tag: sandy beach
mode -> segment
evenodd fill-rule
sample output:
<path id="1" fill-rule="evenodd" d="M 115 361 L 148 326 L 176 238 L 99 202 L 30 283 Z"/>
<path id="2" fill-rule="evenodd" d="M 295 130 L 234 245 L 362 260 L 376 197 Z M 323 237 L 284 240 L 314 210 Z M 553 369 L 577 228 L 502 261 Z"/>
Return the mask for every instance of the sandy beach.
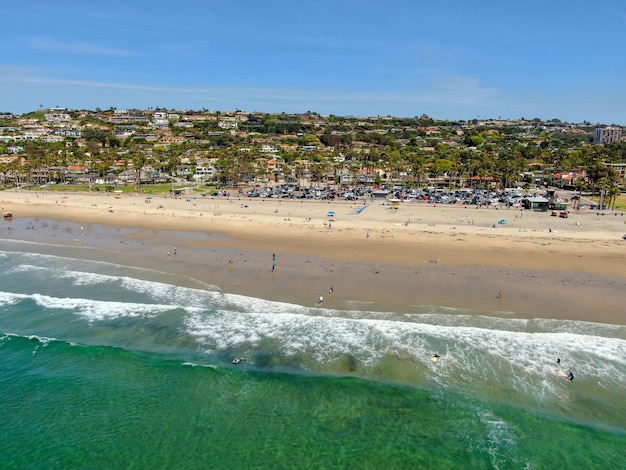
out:
<path id="1" fill-rule="evenodd" d="M 406 202 L 395 207 L 381 200 L 329 201 L 195 197 L 174 198 L 159 196 L 148 199 L 143 195 L 116 197 L 104 194 L 5 192 L 1 194 L 3 212 L 13 212 L 13 221 L 3 220 L 0 241 L 4 250 L 15 240 L 48 245 L 31 245 L 33 250 L 50 250 L 63 256 L 99 259 L 179 274 L 216 286 L 225 291 L 306 305 L 314 304 L 323 294 L 325 307 L 346 309 L 354 308 L 411 312 L 434 305 L 491 312 L 495 315 L 519 317 L 553 317 L 623 324 L 626 320 L 623 310 L 626 284 L 626 214 L 590 211 L 572 212 L 566 220 L 543 212 Z M 273 257 L 278 262 L 272 271 Z"/>

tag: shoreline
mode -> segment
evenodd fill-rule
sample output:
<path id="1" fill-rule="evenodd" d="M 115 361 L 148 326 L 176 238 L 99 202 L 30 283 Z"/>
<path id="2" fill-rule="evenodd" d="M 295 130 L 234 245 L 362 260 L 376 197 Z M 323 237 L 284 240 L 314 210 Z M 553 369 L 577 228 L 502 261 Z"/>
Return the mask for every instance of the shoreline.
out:
<path id="1" fill-rule="evenodd" d="M 341 202 L 319 202 L 166 198 L 147 204 L 142 196 L 115 199 L 111 196 L 83 194 L 61 196 L 2 191 L 2 209 L 14 212 L 14 221 L 3 221 L 0 242 L 11 239 L 58 245 L 45 250 L 74 257 L 113 261 L 124 265 L 150 268 L 196 279 L 231 293 L 312 306 L 324 295 L 324 308 L 361 309 L 407 313 L 426 310 L 429 304 L 516 318 L 557 318 L 625 324 L 622 299 L 626 285 L 626 245 L 618 230 L 623 227 L 624 215 L 573 214 L 571 219 L 555 220 L 547 214 L 528 211 L 434 207 L 427 205 L 401 206 L 396 209 L 370 202 L 358 215 L 353 214 L 363 205 Z M 504 226 L 492 227 L 492 219 L 505 216 L 510 221 Z M 272 272 L 272 253 L 279 261 L 276 272 Z M 327 218 L 327 209 L 336 212 L 335 217 Z M 505 292 L 501 300 L 496 298 L 500 289 Z"/>

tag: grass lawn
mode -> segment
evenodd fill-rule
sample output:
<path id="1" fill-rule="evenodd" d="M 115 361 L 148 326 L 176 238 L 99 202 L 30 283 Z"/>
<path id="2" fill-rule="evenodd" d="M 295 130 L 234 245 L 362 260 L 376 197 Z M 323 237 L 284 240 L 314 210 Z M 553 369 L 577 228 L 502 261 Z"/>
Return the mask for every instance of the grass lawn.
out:
<path id="1" fill-rule="evenodd" d="M 618 211 L 626 211 L 626 195 L 622 194 L 616 198 L 615 205 L 615 210 Z M 600 199 L 598 195 L 592 195 L 594 196 L 589 196 L 587 197 L 597 203 L 599 203 Z M 613 209 L 613 205 L 609 208 L 606 201 L 605 202 L 605 206 L 606 204 L 608 209 Z"/>
<path id="2" fill-rule="evenodd" d="M 142 185 L 138 187 L 134 185 L 123 186 L 79 185 L 54 185 L 34 186 L 28 189 L 33 191 L 46 190 L 52 192 L 82 192 L 103 193 L 117 191 L 121 191 L 126 194 L 133 194 L 137 193 L 149 195 L 162 195 L 169 194 L 172 189 L 172 184 L 148 185 Z M 196 194 L 210 194 L 216 190 L 216 187 L 202 186 L 198 186 L 193 189 Z M 180 189 L 184 187 L 190 187 L 194 185 L 185 186 L 175 185 L 173 189 Z"/>

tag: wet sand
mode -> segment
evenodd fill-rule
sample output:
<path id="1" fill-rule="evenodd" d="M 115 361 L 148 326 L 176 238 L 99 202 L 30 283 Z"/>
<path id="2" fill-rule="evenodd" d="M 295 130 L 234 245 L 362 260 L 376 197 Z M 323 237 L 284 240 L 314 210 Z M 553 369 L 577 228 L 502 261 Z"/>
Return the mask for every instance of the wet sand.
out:
<path id="1" fill-rule="evenodd" d="M 484 209 L 405 203 L 396 208 L 378 201 L 332 203 L 249 199 L 155 198 L 149 204 L 141 196 L 70 195 L 2 192 L 2 207 L 13 212 L 15 218 L 0 225 L 0 249 L 11 249 L 17 239 L 46 245 L 20 245 L 20 250 L 45 251 L 64 256 L 103 260 L 183 275 L 218 287 L 223 291 L 312 306 L 322 294 L 326 308 L 412 312 L 427 312 L 429 304 L 499 315 L 524 318 L 543 317 L 625 324 L 623 306 L 626 299 L 626 242 L 620 238 L 626 230 L 625 215 L 609 213 L 574 213 L 566 220 L 531 211 Z M 273 254 L 279 262 L 272 273 Z"/>

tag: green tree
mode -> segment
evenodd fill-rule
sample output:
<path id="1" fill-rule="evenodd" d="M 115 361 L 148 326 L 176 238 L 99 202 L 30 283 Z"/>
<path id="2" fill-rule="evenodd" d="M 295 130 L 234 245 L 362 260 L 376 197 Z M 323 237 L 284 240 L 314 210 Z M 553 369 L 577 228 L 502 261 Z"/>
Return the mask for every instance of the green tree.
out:
<path id="1" fill-rule="evenodd" d="M 578 195 L 577 204 L 576 208 L 580 209 L 580 202 L 582 198 L 582 192 L 588 189 L 588 185 L 586 181 L 582 178 L 578 178 L 575 182 L 574 184 L 574 188 L 578 191 Z"/>
<path id="2" fill-rule="evenodd" d="M 141 182 L 141 176 L 143 167 L 146 163 L 147 159 L 144 153 L 140 151 L 132 155 L 132 159 L 133 167 L 135 171 L 136 185 L 136 192 L 140 192 Z"/>
<path id="3" fill-rule="evenodd" d="M 621 195 L 621 191 L 619 187 L 617 186 L 613 186 L 608 189 L 607 197 L 608 195 L 608 205 L 613 211 L 615 210 L 617 198 Z"/>

